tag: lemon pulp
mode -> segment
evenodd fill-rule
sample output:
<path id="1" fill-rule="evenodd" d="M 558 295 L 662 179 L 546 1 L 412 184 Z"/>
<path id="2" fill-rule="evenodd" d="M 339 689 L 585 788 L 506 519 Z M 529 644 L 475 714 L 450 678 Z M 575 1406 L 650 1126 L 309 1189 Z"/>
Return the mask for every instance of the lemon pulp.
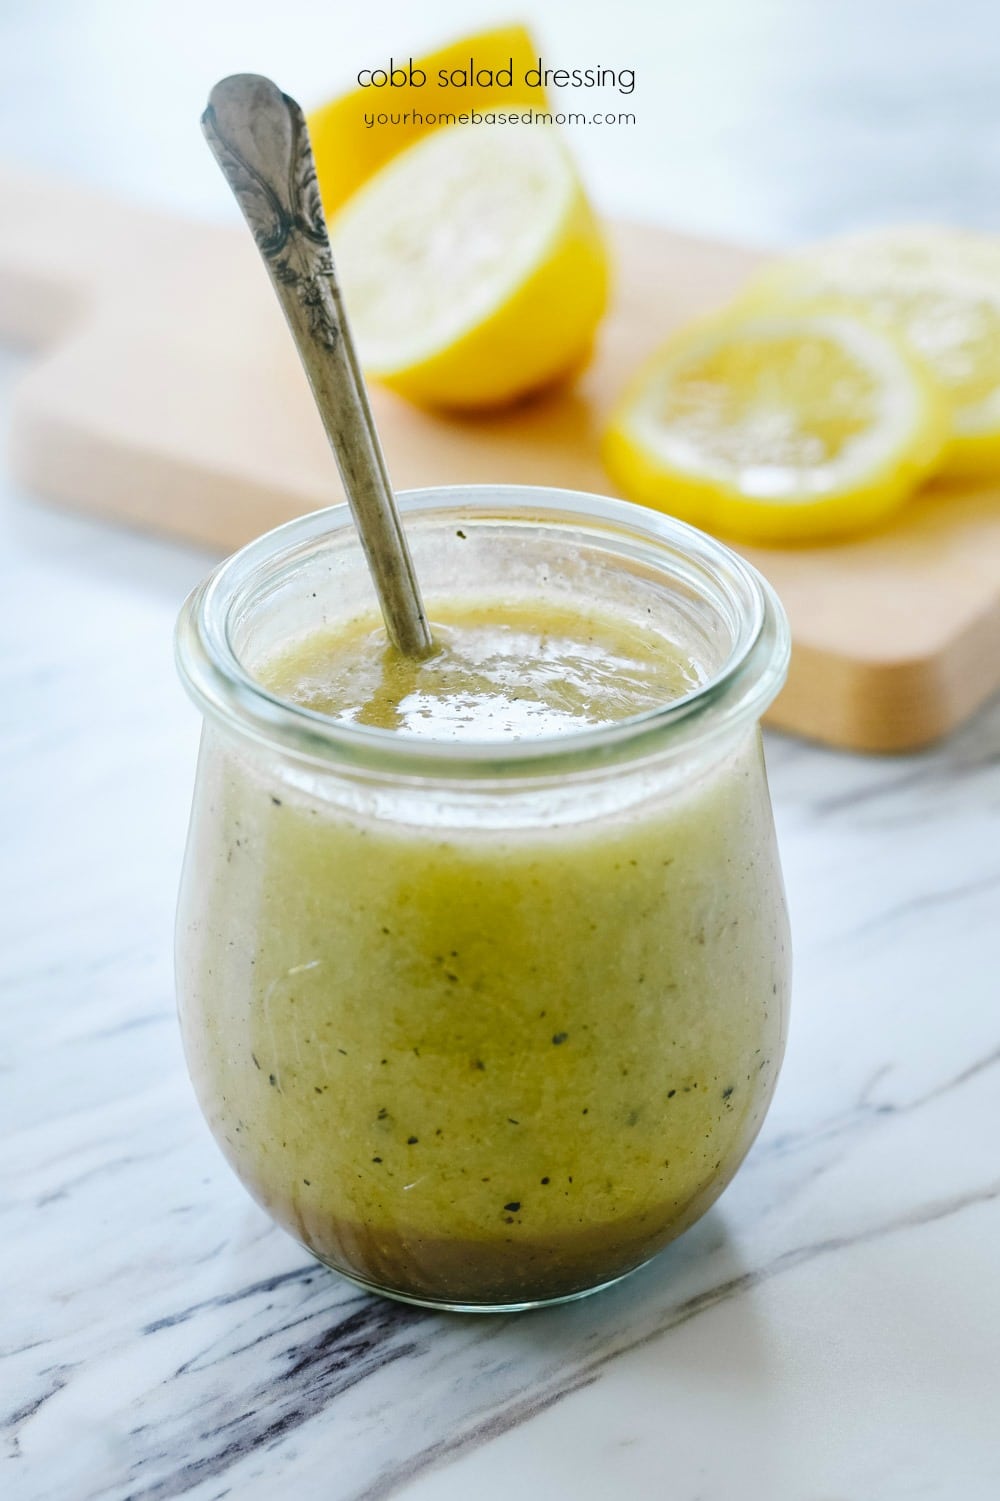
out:
<path id="1" fill-rule="evenodd" d="M 808 304 L 818 299 L 862 315 L 902 339 L 938 383 L 949 409 L 950 439 L 941 468 L 955 474 L 997 471 L 1000 466 L 1000 242 L 970 233 L 939 228 L 906 228 L 856 236 L 814 247 L 767 268 L 753 281 L 743 300 L 747 306 L 778 308 Z"/>
<path id="2" fill-rule="evenodd" d="M 840 309 L 748 311 L 689 328 L 668 341 L 628 390 L 605 433 L 604 452 L 609 470 L 630 497 L 741 540 L 774 542 L 815 540 L 851 533 L 894 512 L 937 461 L 945 440 L 945 411 L 934 385 L 903 347 L 882 330 Z"/>
<path id="3" fill-rule="evenodd" d="M 364 365 L 372 375 L 414 400 L 450 407 L 485 407 L 503 404 L 574 369 L 587 354 L 607 298 L 607 260 L 602 238 L 566 150 L 551 126 L 520 125 L 516 128 L 455 126 L 436 131 L 393 159 L 355 194 L 330 225 L 334 251 Z"/>

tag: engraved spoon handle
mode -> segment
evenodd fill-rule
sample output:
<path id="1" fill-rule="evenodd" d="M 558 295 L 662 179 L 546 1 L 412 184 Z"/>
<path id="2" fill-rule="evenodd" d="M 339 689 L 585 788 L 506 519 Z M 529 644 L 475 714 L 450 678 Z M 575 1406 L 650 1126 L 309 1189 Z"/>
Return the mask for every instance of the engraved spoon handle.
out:
<path id="1" fill-rule="evenodd" d="M 280 301 L 332 447 L 368 563 L 390 639 L 402 653 L 420 658 L 432 651 L 432 639 L 335 274 L 305 119 L 299 105 L 264 76 L 244 74 L 225 78 L 213 87 L 202 121 L 204 133 L 246 219 Z"/>

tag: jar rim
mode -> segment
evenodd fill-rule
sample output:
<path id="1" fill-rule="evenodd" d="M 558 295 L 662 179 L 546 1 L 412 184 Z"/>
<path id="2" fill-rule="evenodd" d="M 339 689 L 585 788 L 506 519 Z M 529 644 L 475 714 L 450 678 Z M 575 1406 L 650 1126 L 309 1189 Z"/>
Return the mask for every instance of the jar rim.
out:
<path id="1" fill-rule="evenodd" d="M 642 759 L 759 719 L 785 681 L 790 653 L 788 619 L 774 590 L 753 566 L 720 541 L 662 512 L 587 492 L 521 485 L 459 485 L 397 492 L 403 522 L 446 511 L 452 519 L 492 521 L 504 518 L 565 523 L 599 542 L 600 537 L 673 554 L 673 572 L 706 593 L 706 579 L 722 590 L 739 625 L 723 667 L 682 697 L 607 725 L 514 740 L 452 741 L 402 736 L 395 731 L 338 720 L 275 695 L 247 670 L 233 646 L 230 629 L 234 608 L 260 578 L 311 544 L 320 547 L 355 526 L 347 503 L 304 514 L 262 535 L 229 556 L 187 597 L 178 621 L 175 642 L 177 666 L 185 689 L 205 715 L 265 744 L 327 767 L 420 779 L 539 777 L 589 770 L 617 761 Z"/>

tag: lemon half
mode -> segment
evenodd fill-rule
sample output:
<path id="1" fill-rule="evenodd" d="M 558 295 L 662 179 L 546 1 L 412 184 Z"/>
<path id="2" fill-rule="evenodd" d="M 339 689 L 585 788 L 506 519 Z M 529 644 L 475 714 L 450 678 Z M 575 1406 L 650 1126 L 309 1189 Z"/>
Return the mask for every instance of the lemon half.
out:
<path id="1" fill-rule="evenodd" d="M 502 405 L 565 374 L 584 361 L 607 301 L 608 271 L 604 242 L 569 155 L 551 126 L 451 126 L 434 132 L 394 158 L 354 194 L 330 225 L 334 254 L 366 371 L 417 402 L 453 408 L 478 408 Z"/>
<path id="2" fill-rule="evenodd" d="M 938 462 L 947 438 L 947 409 L 933 381 L 900 343 L 880 329 L 849 313 L 817 309 L 731 316 L 692 326 L 667 342 L 629 388 L 605 435 L 604 456 L 608 469 L 628 496 L 730 537 L 749 542 L 808 542 L 846 535 L 872 525 L 894 512 Z"/>
<path id="3" fill-rule="evenodd" d="M 360 87 L 310 112 L 308 124 L 325 214 L 331 218 L 347 200 L 380 167 L 419 138 L 446 124 L 450 115 L 525 107 L 548 109 L 545 90 L 526 86 L 525 76 L 538 60 L 540 47 L 522 25 L 509 25 L 464 37 L 420 59 L 394 58 L 397 70 L 392 87 Z M 391 123 L 378 124 L 378 114 L 387 114 Z M 460 78 L 474 75 L 463 87 Z M 416 81 L 400 85 L 403 76 Z"/>
<path id="4" fill-rule="evenodd" d="M 851 237 L 816 246 L 764 270 L 749 287 L 742 304 L 760 308 L 810 304 L 818 298 L 858 312 L 904 339 L 912 352 L 926 363 L 947 396 L 951 412 L 951 437 L 943 467 L 953 475 L 1000 472 L 1000 242 L 987 236 L 939 227 L 906 227 Z"/>

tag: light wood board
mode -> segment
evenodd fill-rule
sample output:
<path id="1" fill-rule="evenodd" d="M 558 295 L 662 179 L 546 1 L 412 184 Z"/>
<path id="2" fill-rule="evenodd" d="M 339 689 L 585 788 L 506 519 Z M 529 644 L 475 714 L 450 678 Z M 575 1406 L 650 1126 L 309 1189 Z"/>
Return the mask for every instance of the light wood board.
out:
<path id="1" fill-rule="evenodd" d="M 0 339 L 37 351 L 16 393 L 10 436 L 11 460 L 18 480 L 40 496 L 135 525 L 228 550 L 292 516 L 342 499 L 337 474 L 266 276 L 245 229 L 180 222 L 81 189 L 0 171 Z M 842 545 L 792 550 L 742 549 L 777 588 L 791 619 L 795 650 L 788 684 L 769 716 L 774 724 L 832 744 L 866 750 L 901 750 L 924 745 L 952 729 L 1000 687 L 1000 485 L 927 492 L 881 532 Z M 676 324 L 725 300 L 759 259 L 747 250 L 634 224 L 613 227 L 618 286 L 594 362 L 575 385 L 499 416 L 460 420 L 426 414 L 379 390 L 372 394 L 396 487 L 507 481 L 615 493 L 599 461 L 597 439 L 608 407 L 639 360 Z"/>

